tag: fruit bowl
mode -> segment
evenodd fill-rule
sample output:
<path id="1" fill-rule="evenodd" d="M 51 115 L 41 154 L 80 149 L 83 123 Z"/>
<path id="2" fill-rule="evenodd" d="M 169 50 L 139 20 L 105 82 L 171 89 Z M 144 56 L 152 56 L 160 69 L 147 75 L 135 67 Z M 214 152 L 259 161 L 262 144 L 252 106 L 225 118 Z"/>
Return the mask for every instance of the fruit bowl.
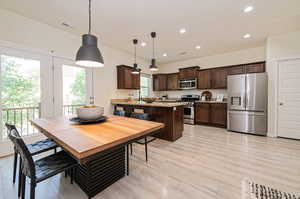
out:
<path id="1" fill-rule="evenodd" d="M 100 107 L 93 105 L 86 105 L 88 106 L 83 106 L 76 109 L 78 118 L 85 120 L 94 120 L 100 118 L 104 113 L 104 107 Z"/>
<path id="2" fill-rule="evenodd" d="M 156 100 L 158 99 L 156 98 L 143 98 L 142 100 L 147 103 L 151 103 L 155 101 Z"/>

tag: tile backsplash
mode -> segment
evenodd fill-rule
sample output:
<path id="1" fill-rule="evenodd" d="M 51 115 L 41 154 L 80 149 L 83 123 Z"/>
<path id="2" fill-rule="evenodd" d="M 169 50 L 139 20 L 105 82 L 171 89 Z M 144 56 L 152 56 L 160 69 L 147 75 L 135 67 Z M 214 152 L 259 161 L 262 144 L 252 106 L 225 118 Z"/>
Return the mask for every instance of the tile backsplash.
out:
<path id="1" fill-rule="evenodd" d="M 210 91 L 212 94 L 212 98 L 216 98 L 218 94 L 223 94 L 225 99 L 226 97 L 227 99 L 227 90 L 225 89 L 209 89 L 205 90 L 191 90 L 173 91 L 164 91 L 154 92 L 154 95 L 157 97 L 162 97 L 162 96 L 167 94 L 169 98 L 179 98 L 183 95 L 187 95 L 194 94 L 202 96 L 201 95 L 201 93 L 205 91 Z"/>

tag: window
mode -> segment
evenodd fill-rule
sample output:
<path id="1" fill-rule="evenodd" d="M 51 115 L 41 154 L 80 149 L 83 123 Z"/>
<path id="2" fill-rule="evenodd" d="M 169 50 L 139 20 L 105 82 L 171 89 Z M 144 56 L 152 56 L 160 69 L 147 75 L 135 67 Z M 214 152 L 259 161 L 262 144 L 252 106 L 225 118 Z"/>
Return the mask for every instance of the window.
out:
<path id="1" fill-rule="evenodd" d="M 147 74 L 141 74 L 140 79 L 140 84 L 141 98 L 149 97 L 150 95 L 150 86 L 151 76 Z"/>

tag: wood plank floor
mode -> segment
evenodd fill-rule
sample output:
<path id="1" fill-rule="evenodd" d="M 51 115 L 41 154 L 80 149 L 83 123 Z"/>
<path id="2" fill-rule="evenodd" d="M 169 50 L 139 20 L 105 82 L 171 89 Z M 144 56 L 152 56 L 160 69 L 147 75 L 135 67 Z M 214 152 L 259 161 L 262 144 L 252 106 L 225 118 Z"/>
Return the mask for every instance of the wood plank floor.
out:
<path id="1" fill-rule="evenodd" d="M 226 130 L 217 128 L 200 126 L 194 126 L 186 125 L 183 137 L 177 141 L 173 143 L 161 140 L 157 140 L 150 144 L 149 149 L 149 162 L 145 163 L 144 151 L 144 147 L 139 145 L 134 145 L 134 153 L 131 157 L 131 162 L 130 174 L 111 186 L 93 198 L 98 199 L 164 199 L 168 198 L 173 199 L 182 198 L 195 199 L 241 199 L 241 183 L 244 178 L 248 178 L 254 180 L 259 183 L 270 185 L 284 190 L 299 193 L 300 191 L 300 141 L 275 138 L 270 138 L 227 132 Z M 76 184 L 71 185 L 68 178 L 59 175 L 37 185 L 37 199 L 86 199 L 87 197 Z M 17 186 L 12 184 L 12 157 L 0 159 L 0 199 L 10 199 L 17 198 Z"/>

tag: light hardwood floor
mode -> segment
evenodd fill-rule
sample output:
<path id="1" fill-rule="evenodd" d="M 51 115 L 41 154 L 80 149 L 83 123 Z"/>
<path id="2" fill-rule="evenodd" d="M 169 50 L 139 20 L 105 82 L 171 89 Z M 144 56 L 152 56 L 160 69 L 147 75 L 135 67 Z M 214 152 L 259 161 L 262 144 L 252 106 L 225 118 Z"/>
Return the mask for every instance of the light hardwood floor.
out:
<path id="1" fill-rule="evenodd" d="M 139 145 L 134 145 L 134 153 L 131 157 L 131 161 L 130 176 L 125 177 L 96 196 L 95 199 L 163 199 L 167 198 L 174 199 L 241 199 L 241 183 L 244 178 L 248 178 L 254 180 L 259 183 L 270 185 L 287 191 L 296 192 L 300 192 L 300 141 L 275 138 L 270 138 L 227 132 L 226 130 L 212 127 L 196 126 L 185 125 L 183 137 L 177 141 L 173 143 L 161 140 L 157 140 L 150 144 L 149 149 L 149 162 L 145 163 L 144 151 L 144 147 Z M 42 183 L 38 184 L 36 191 L 37 199 L 86 199 L 87 197 L 76 184 L 71 185 L 68 180 L 59 175 Z M 16 198 L 17 186 L 12 184 L 12 157 L 0 159 L 0 199 L 11 199 Z"/>

